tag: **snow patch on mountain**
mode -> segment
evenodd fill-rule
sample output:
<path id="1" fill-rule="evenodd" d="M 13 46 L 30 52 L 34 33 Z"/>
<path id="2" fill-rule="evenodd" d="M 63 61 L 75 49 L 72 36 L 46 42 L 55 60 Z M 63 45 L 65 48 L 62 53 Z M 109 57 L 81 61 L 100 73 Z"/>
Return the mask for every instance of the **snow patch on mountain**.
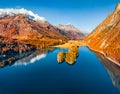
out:
<path id="1" fill-rule="evenodd" d="M 0 9 L 0 17 L 11 16 L 15 14 L 23 14 L 27 16 L 31 19 L 36 21 L 45 22 L 47 20 L 43 17 L 41 17 L 37 14 L 35 14 L 31 11 L 27 10 L 23 8 L 19 9 L 9 8 L 5 8 L 7 9 Z"/>

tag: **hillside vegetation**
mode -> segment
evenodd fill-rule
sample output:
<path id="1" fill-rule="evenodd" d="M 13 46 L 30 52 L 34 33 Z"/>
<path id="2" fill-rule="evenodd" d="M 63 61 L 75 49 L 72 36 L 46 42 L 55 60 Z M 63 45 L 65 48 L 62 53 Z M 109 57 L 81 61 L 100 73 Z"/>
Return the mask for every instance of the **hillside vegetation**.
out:
<path id="1" fill-rule="evenodd" d="M 57 56 L 58 63 L 61 63 L 65 61 L 69 64 L 71 65 L 75 63 L 77 58 L 79 54 L 78 51 L 78 47 L 76 46 L 72 46 L 69 50 L 68 52 L 59 52 Z"/>

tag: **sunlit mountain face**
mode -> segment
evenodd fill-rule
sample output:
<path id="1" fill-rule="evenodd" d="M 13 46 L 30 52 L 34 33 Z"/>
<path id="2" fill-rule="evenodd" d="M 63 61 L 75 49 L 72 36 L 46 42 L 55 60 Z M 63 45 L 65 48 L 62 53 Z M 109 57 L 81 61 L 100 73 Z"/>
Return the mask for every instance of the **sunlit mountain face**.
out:
<path id="1" fill-rule="evenodd" d="M 111 60 L 116 61 L 117 64 L 120 65 L 120 40 L 119 42 L 120 38 L 120 20 L 119 22 L 120 18 L 120 2 L 115 9 L 113 13 L 112 13 L 98 26 L 93 30 L 93 32 L 84 39 L 88 46 L 92 49 L 100 52 L 106 55 L 106 56 L 111 58 Z"/>
<path id="2" fill-rule="evenodd" d="M 60 24 L 57 26 L 56 27 L 59 31 L 65 35 L 70 39 L 77 40 L 83 39 L 84 35 L 85 36 L 84 32 L 81 31 L 73 25 L 69 24 L 64 25 Z"/>
<path id="3" fill-rule="evenodd" d="M 10 37 L 16 39 L 24 39 L 22 40 L 29 39 L 33 40 L 36 39 L 46 38 L 59 39 L 65 39 L 65 36 L 60 33 L 60 32 L 56 30 L 54 26 L 49 23 L 45 18 L 38 16 L 38 14 L 34 14 L 32 11 L 28 11 L 28 10 L 21 8 L 23 9 L 0 9 L 0 16 L 1 14 L 0 23 L 0 35 L 4 37 Z"/>

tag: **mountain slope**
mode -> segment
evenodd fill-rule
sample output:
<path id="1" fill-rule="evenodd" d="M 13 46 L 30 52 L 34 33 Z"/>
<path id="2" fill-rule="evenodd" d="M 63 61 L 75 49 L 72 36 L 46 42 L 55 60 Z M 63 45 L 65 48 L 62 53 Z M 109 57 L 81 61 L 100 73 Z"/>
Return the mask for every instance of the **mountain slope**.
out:
<path id="1" fill-rule="evenodd" d="M 76 40 L 77 39 L 78 40 L 83 38 L 84 36 L 84 34 L 80 32 L 81 31 L 74 26 L 70 24 L 66 25 L 62 25 L 60 24 L 57 26 L 56 27 L 59 31 L 70 39 L 75 39 Z"/>
<path id="2" fill-rule="evenodd" d="M 56 29 L 56 27 L 47 22 L 45 18 L 41 17 L 36 14 L 35 14 L 31 11 L 29 11 L 25 9 L 0 9 L 0 36 L 3 38 L 8 38 L 6 42 L 8 42 L 8 40 L 16 40 L 21 43 L 34 45 L 35 46 L 38 48 L 42 48 L 48 46 L 60 44 L 65 42 L 68 38 Z"/>
<path id="3" fill-rule="evenodd" d="M 63 38 L 63 35 L 58 32 L 57 33 L 55 28 L 53 28 L 55 27 L 46 22 L 42 23 L 44 22 L 39 22 L 29 19 L 26 15 L 22 14 L 14 14 L 16 15 L 8 16 L 4 17 L 0 19 L 0 35 L 5 37 L 20 38 L 31 38 L 32 36 L 36 36 L 37 38 L 37 36 L 41 38 L 44 37 L 59 38 Z"/>
<path id="4" fill-rule="evenodd" d="M 45 18 L 39 16 L 30 11 L 23 9 L 0 9 L 0 63 L 1 61 L 0 66 L 3 66 L 8 65 L 15 61 L 16 61 L 16 57 L 18 56 L 17 60 L 18 59 L 22 58 L 25 56 L 29 55 L 34 51 L 37 49 L 45 48 L 46 47 L 61 44 L 67 41 L 67 37 L 61 33 L 52 25 L 45 20 Z M 19 56 L 20 54 L 20 58 Z"/>
<path id="5" fill-rule="evenodd" d="M 109 15 L 99 26 L 98 24 L 98 27 L 94 29 L 92 33 L 86 37 L 85 38 L 84 40 L 91 49 L 98 51 L 105 54 L 106 56 L 111 58 L 113 60 L 119 62 L 118 64 L 120 64 L 120 7 L 120 3 L 118 3 L 117 7 L 116 7 L 114 12 Z"/>

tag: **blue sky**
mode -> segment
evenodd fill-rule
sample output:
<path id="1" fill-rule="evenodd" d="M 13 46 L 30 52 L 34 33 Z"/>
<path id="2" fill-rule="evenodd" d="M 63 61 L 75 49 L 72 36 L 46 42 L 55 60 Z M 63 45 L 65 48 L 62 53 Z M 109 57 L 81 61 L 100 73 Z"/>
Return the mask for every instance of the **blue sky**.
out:
<path id="1" fill-rule="evenodd" d="M 105 19 L 107 15 L 111 13 L 114 9 L 119 1 L 120 0 L 0 0 L 0 8 L 24 8 L 33 11 L 35 13 L 39 14 L 41 16 L 45 17 L 50 23 L 54 25 L 61 24 L 69 24 L 69 23 L 74 25 L 79 28 L 79 29 L 83 31 L 90 32 L 101 22 Z"/>

